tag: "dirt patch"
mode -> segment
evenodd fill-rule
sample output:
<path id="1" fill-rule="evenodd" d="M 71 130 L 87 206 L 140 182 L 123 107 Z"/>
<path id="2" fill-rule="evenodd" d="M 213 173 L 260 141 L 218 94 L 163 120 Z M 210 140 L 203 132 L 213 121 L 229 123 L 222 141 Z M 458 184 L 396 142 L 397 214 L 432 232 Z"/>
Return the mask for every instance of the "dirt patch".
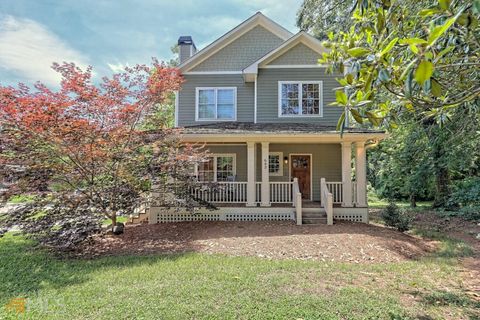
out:
<path id="1" fill-rule="evenodd" d="M 296 226 L 293 222 L 271 221 L 255 222 L 191 222 L 128 226 L 122 236 L 105 236 L 95 238 L 92 244 L 82 248 L 82 254 L 90 256 L 128 254 L 199 252 L 237 256 L 253 256 L 272 259 L 293 259 L 327 261 L 359 263 L 383 263 L 414 259 L 434 250 L 436 246 L 435 242 L 408 235 L 383 227 L 358 223 L 338 222 L 333 226 L 321 225 L 312 225 Z"/>

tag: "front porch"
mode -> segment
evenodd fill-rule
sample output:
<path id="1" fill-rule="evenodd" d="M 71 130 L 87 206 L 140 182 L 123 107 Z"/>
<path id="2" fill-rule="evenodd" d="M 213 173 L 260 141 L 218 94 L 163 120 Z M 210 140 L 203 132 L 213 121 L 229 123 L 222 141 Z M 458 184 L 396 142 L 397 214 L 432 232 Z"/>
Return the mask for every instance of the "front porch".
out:
<path id="1" fill-rule="evenodd" d="M 189 191 L 195 198 L 204 200 L 218 207 L 215 211 L 199 209 L 195 215 L 172 212 L 166 212 L 160 208 L 153 208 L 149 223 L 203 220 L 247 221 L 252 220 L 294 220 L 299 224 L 303 224 L 305 216 L 332 224 L 334 219 L 368 222 L 368 216 L 366 192 L 366 149 L 368 144 L 383 138 L 383 133 L 366 131 L 348 130 L 342 136 L 330 128 L 301 124 L 236 124 L 208 125 L 186 128 L 182 139 L 186 143 L 202 143 L 212 156 L 194 171 L 200 182 Z M 213 180 L 215 188 L 210 187 Z"/>

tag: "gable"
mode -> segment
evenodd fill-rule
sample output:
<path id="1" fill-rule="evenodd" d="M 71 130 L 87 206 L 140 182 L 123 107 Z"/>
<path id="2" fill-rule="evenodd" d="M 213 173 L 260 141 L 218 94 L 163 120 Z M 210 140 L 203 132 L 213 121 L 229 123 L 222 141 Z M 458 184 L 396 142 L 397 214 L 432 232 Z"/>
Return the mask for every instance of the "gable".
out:
<path id="1" fill-rule="evenodd" d="M 247 32 L 208 58 L 189 71 L 240 71 L 263 56 L 268 52 L 274 49 L 285 41 L 262 26 L 258 25 Z"/>
<path id="2" fill-rule="evenodd" d="M 321 57 L 319 53 L 313 50 L 304 44 L 300 43 L 295 46 L 278 57 L 266 65 L 314 65 L 318 64 L 318 59 Z"/>

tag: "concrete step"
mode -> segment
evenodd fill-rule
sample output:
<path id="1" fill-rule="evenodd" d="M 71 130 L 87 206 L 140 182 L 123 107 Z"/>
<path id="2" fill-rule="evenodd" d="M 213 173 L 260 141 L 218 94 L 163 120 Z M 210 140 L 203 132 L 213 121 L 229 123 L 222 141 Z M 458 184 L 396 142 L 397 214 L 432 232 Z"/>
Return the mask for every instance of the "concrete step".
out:
<path id="1" fill-rule="evenodd" d="M 314 208 L 302 208 L 302 213 L 324 213 L 326 212 L 324 208 L 322 207 L 316 207 Z"/>
<path id="2" fill-rule="evenodd" d="M 327 218 L 326 213 L 302 213 L 302 217 L 305 218 Z"/>
<path id="3" fill-rule="evenodd" d="M 305 224 L 327 224 L 327 219 L 326 217 L 312 218 L 305 218 L 305 216 L 302 220 L 302 223 Z"/>

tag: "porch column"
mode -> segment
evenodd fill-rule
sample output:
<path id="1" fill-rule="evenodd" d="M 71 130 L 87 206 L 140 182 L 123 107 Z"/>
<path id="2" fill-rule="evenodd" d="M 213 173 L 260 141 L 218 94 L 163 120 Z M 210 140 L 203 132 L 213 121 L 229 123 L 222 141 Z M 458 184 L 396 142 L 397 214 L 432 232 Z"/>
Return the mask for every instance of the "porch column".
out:
<path id="1" fill-rule="evenodd" d="M 351 142 L 341 142 L 342 158 L 342 174 L 343 196 L 342 207 L 352 207 L 352 187 L 351 170 L 352 172 L 351 165 Z"/>
<path id="2" fill-rule="evenodd" d="M 270 206 L 270 196 L 269 173 L 269 142 L 262 142 L 261 162 L 262 164 L 262 171 L 261 194 L 261 206 Z"/>
<path id="3" fill-rule="evenodd" d="M 247 142 L 247 201 L 246 206 L 256 206 L 255 197 L 256 199 L 256 193 L 255 186 L 256 188 L 255 179 L 255 142 Z"/>
<path id="4" fill-rule="evenodd" d="M 357 201 L 356 206 L 359 207 L 367 207 L 366 196 L 366 153 L 365 142 L 364 141 L 355 143 L 356 147 L 356 155 L 355 159 L 356 171 L 356 193 L 357 191 L 356 198 Z"/>

